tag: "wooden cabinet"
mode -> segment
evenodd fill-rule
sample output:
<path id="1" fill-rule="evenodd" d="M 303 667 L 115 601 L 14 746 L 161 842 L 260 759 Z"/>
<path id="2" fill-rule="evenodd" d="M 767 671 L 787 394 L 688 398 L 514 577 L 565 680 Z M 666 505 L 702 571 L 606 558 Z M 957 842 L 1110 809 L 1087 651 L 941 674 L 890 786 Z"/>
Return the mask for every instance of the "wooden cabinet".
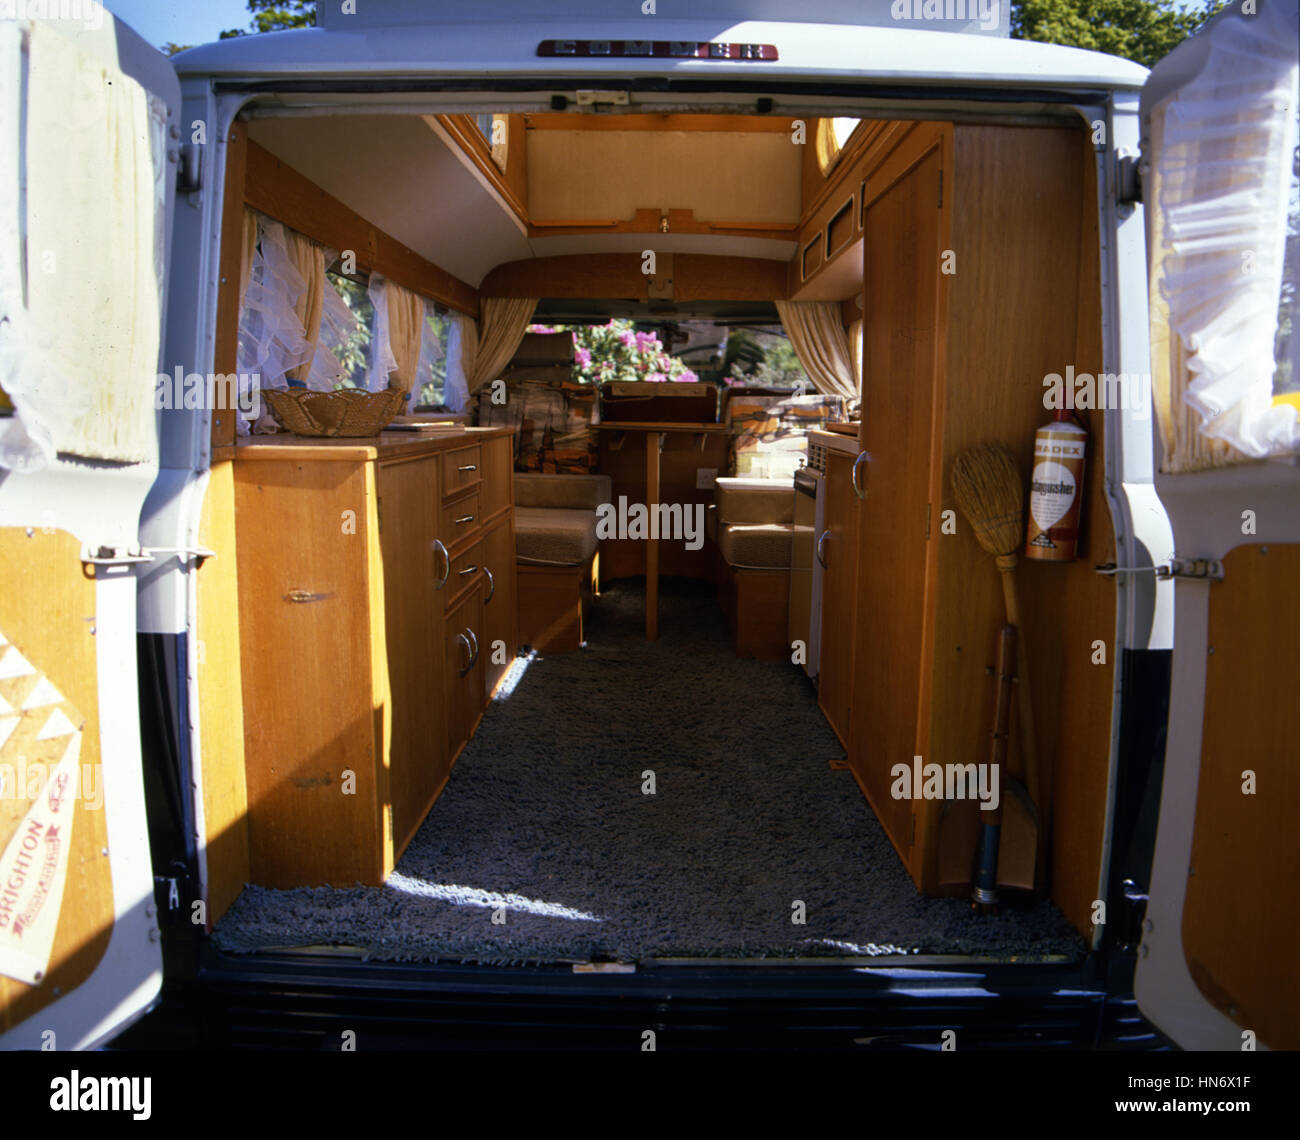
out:
<path id="1" fill-rule="evenodd" d="M 823 563 L 821 637 L 821 653 L 818 677 L 818 701 L 821 708 L 846 750 L 851 749 L 853 712 L 854 633 L 857 598 L 858 525 L 859 499 L 853 487 L 854 456 L 843 452 L 828 451 L 824 488 L 824 532 L 817 536 L 815 554 Z"/>
<path id="2" fill-rule="evenodd" d="M 447 665 L 445 673 L 444 695 L 447 712 L 446 744 L 448 757 L 456 757 L 472 735 L 485 703 L 484 677 L 485 673 L 482 592 L 476 579 L 447 611 L 443 640 Z"/>
<path id="3" fill-rule="evenodd" d="M 850 760 L 855 775 L 917 885 L 929 893 L 967 892 L 981 818 L 973 801 L 895 799 L 890 793 L 894 766 L 913 763 L 962 764 L 987 761 L 994 708 L 996 641 L 1005 613 L 998 571 L 952 500 L 951 465 L 958 452 L 980 443 L 1004 443 L 1018 459 L 1027 488 L 1034 429 L 1051 416 L 1044 408 L 1044 378 L 1052 374 L 1101 372 L 1095 156 L 1084 131 L 1071 128 L 921 123 L 866 176 L 863 194 L 864 297 L 862 447 L 871 457 L 862 467 L 865 496 L 859 514 Z M 1109 666 L 1090 666 L 1090 646 L 1114 637 L 1114 581 L 1095 574 L 1092 565 L 1116 558 L 1104 499 L 1099 416 L 1084 491 L 1091 546 L 1074 565 L 1020 563 L 1021 639 L 1029 654 L 1040 766 L 1052 765 L 1070 789 L 1055 796 L 1054 891 L 1074 921 L 1086 923 L 1086 901 L 1094 897 L 1102 842 L 1113 675 Z M 1009 768 L 1024 771 L 1013 722 Z"/>
<path id="4" fill-rule="evenodd" d="M 514 540 L 510 486 L 482 476 L 485 458 L 497 472 L 512 453 L 509 433 L 486 429 L 443 439 L 381 438 L 379 442 L 287 439 L 241 445 L 235 463 L 237 551 L 251 880 L 266 886 L 381 884 L 446 784 L 451 766 L 482 714 L 487 699 L 483 614 L 485 592 L 484 551 Z M 514 572 L 495 575 L 489 604 L 494 614 L 514 612 Z M 486 498 L 496 505 L 486 520 L 480 506 Z"/>
<path id="5" fill-rule="evenodd" d="M 515 540 L 511 515 L 506 513 L 487 528 L 482 541 L 483 596 L 483 651 L 485 696 L 489 699 L 514 659 L 518 644 Z"/>
<path id="6" fill-rule="evenodd" d="M 439 649 L 441 616 L 436 584 L 441 571 L 434 547 L 440 523 L 425 504 L 438 501 L 437 466 L 424 456 L 378 464 L 379 539 L 383 570 L 385 630 L 392 715 L 390 734 L 389 772 L 394 838 L 398 850 L 405 849 L 449 772 L 449 755 L 441 748 L 430 749 L 429 742 L 443 739 L 448 712 L 440 697 L 445 660 Z"/>

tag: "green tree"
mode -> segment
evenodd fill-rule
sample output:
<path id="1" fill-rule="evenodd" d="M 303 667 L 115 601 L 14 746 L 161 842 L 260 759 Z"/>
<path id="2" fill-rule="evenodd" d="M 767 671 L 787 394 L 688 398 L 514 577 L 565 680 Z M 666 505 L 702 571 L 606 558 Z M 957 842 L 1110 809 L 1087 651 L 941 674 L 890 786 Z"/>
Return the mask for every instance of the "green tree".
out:
<path id="1" fill-rule="evenodd" d="M 250 13 L 253 33 L 258 33 L 315 26 L 316 0 L 247 0 L 247 7 Z M 229 29 L 221 33 L 220 38 L 230 38 L 250 34 L 241 29 Z"/>
<path id="2" fill-rule="evenodd" d="M 1181 8 L 1172 0 L 1011 0 L 1011 38 L 1058 44 L 1109 53 L 1151 67 L 1222 8 L 1226 0 L 1192 0 Z"/>

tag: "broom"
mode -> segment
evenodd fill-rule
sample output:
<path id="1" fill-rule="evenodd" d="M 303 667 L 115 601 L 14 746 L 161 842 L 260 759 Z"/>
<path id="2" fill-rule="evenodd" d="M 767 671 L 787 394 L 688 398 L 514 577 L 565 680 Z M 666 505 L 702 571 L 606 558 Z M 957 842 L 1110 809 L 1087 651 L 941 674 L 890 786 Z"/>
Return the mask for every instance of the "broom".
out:
<path id="1" fill-rule="evenodd" d="M 1020 614 L 1014 574 L 1018 552 L 1024 539 L 1023 484 L 1016 461 L 1006 446 L 987 444 L 964 450 L 953 461 L 952 486 L 957 505 L 973 530 L 982 548 L 994 555 L 1002 582 L 1007 622 L 1020 629 Z M 1031 695 L 1024 636 L 1017 637 L 1018 702 L 1021 743 L 1029 792 L 1042 824 L 1036 855 L 1034 881 L 1036 887 L 1042 884 L 1046 869 L 1046 846 L 1049 810 L 1042 797 Z"/>

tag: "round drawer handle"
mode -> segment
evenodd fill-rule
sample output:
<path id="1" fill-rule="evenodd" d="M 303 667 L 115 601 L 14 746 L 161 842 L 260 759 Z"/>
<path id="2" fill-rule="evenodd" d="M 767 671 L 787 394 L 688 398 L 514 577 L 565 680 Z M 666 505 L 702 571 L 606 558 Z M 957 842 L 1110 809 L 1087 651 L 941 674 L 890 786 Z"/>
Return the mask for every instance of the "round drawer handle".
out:
<path id="1" fill-rule="evenodd" d="M 441 554 L 444 568 L 440 579 L 436 581 L 435 588 L 440 590 L 446 585 L 450 572 L 451 564 L 451 560 L 448 552 L 441 540 L 434 540 L 433 547 L 435 554 Z"/>
<path id="2" fill-rule="evenodd" d="M 828 528 L 819 536 L 816 546 L 816 558 L 824 570 L 828 567 L 824 556 L 824 543 L 831 533 Z"/>
<path id="3" fill-rule="evenodd" d="M 494 577 L 490 569 L 485 566 L 482 568 L 484 574 L 487 578 L 489 585 L 489 591 L 484 600 L 484 604 L 489 603 L 493 598 L 495 591 L 495 582 Z"/>

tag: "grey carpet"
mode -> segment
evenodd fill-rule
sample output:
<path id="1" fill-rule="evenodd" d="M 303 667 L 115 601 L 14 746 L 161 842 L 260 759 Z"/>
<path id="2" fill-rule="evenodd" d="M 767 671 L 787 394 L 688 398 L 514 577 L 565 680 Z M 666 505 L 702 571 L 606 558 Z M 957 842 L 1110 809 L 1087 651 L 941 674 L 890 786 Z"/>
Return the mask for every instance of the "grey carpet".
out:
<path id="1" fill-rule="evenodd" d="M 384 888 L 274 890 L 249 886 L 215 931 L 217 944 L 231 951 L 327 944 L 358 947 L 378 959 L 507 962 L 697 956 L 829 956 L 925 953 L 997 956 L 1080 955 L 1084 944 L 1054 906 L 1045 902 L 988 917 L 974 916 L 964 900 L 920 898 L 849 772 L 828 767 L 844 753 L 818 709 L 811 686 L 793 665 L 737 660 L 729 644 L 715 600 L 700 584 L 665 582 L 658 643 L 643 640 L 643 589 L 616 583 L 598 600 L 584 651 L 529 660 L 510 695 L 493 703 L 427 819 Z M 654 771 L 656 795 L 642 794 L 644 771 Z M 806 924 L 790 921 L 796 899 L 806 906 Z"/>

